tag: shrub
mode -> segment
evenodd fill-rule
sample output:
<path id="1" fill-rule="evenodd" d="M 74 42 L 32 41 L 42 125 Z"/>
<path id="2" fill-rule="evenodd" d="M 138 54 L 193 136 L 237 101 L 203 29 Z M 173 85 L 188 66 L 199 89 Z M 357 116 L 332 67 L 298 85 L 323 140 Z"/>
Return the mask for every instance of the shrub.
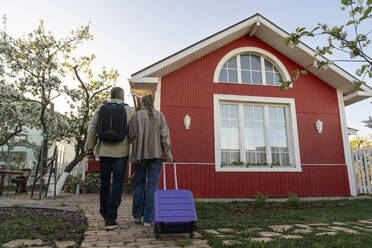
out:
<path id="1" fill-rule="evenodd" d="M 263 207 L 261 206 L 265 205 L 266 201 L 267 198 L 262 194 L 259 192 L 257 192 L 255 203 L 258 206 Z"/>
<path id="2" fill-rule="evenodd" d="M 297 194 L 293 193 L 288 192 L 290 193 L 288 193 L 288 197 L 287 201 L 286 201 L 289 206 L 297 207 L 301 205 L 301 201 Z"/>

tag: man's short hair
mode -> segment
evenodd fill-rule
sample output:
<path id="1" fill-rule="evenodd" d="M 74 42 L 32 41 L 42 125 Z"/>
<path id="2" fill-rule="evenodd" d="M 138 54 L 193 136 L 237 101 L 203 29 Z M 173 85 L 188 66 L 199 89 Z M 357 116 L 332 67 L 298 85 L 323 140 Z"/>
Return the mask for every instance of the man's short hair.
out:
<path id="1" fill-rule="evenodd" d="M 120 87 L 115 87 L 111 89 L 111 99 L 119 99 L 124 98 L 124 90 Z"/>

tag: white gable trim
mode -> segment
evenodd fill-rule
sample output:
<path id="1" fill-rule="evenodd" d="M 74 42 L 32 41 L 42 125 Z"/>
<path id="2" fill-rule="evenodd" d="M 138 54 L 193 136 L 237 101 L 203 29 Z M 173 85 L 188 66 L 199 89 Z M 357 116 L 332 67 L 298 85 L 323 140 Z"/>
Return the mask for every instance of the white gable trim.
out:
<path id="1" fill-rule="evenodd" d="M 344 152 L 345 163 L 347 164 L 347 168 L 349 183 L 350 193 L 353 197 L 357 195 L 356 191 L 355 172 L 352 162 L 351 155 L 351 150 L 349 144 L 347 127 L 346 122 L 346 117 L 344 104 L 343 95 L 341 91 L 337 89 L 337 93 L 339 110 L 341 129 L 341 130 Z"/>
<path id="2" fill-rule="evenodd" d="M 284 80 L 288 81 L 290 80 L 290 76 L 285 66 L 284 65 L 276 56 L 269 52 L 263 49 L 251 46 L 247 47 L 241 47 L 233 50 L 229 52 L 221 59 L 216 68 L 214 74 L 214 81 L 215 83 L 219 82 L 219 75 L 223 65 L 231 58 L 240 54 L 249 53 L 253 53 L 268 58 L 269 61 L 274 63 L 278 68 L 280 72 L 284 78 Z"/>
<path id="3" fill-rule="evenodd" d="M 307 67 L 309 61 L 314 61 L 313 57 L 316 51 L 302 42 L 293 48 L 286 47 L 284 43 L 279 46 L 275 46 L 276 43 L 272 44 L 271 36 L 277 43 L 290 34 L 259 14 L 255 15 L 225 29 L 179 51 L 133 74 L 131 79 L 136 80 L 143 77 L 154 76 L 161 77 L 168 74 L 177 69 L 225 45 L 232 41 L 231 38 L 236 39 L 245 35 L 252 35 L 256 36 L 263 41 L 268 43 L 272 47 L 298 64 L 303 67 Z M 313 67 L 307 69 L 312 73 L 333 87 L 342 90 L 343 94 L 349 94 L 356 91 L 353 87 L 353 83 L 359 80 L 335 64 L 328 65 L 328 72 L 318 71 Z M 361 90 L 367 92 L 372 96 L 372 88 L 367 85 L 362 85 Z M 324 56 L 316 58 L 321 61 L 328 61 Z M 261 31 L 269 34 L 263 37 Z M 362 99 L 355 99 L 356 102 Z"/>
<path id="4" fill-rule="evenodd" d="M 248 27 L 254 23 L 259 19 L 259 15 L 255 15 L 255 16 L 240 23 L 213 36 L 193 45 L 186 49 L 155 64 L 143 70 L 136 74 L 132 75 L 134 80 L 139 79 L 137 78 L 145 77 L 183 58 L 203 48 L 212 44 L 217 41 L 226 37 L 240 30 Z"/>

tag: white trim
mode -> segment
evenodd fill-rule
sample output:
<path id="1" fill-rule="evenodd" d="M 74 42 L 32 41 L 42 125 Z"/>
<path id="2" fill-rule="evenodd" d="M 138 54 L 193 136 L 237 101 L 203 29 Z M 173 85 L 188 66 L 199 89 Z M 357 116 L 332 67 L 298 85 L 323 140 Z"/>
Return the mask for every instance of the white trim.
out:
<path id="1" fill-rule="evenodd" d="M 345 164 L 302 164 L 302 166 L 348 166 Z"/>
<path id="2" fill-rule="evenodd" d="M 288 36 L 288 34 L 268 21 L 264 18 L 259 18 L 263 25 L 270 29 L 279 35 L 284 38 Z M 356 79 L 347 73 L 337 66 L 333 64 L 331 64 L 327 67 L 339 74 L 346 79 L 351 82 L 354 82 Z M 310 48 L 306 46 L 303 42 L 301 42 L 295 47 L 306 53 L 310 56 L 314 58 L 314 56 L 316 52 Z M 316 60 L 323 61 L 328 61 L 327 59 L 318 56 Z"/>
<path id="3" fill-rule="evenodd" d="M 244 136 L 240 133 L 241 129 L 242 131 L 244 127 L 244 120 L 243 118 L 239 118 L 239 116 L 243 116 L 243 107 L 242 105 L 238 105 L 238 112 L 239 132 L 238 130 L 239 138 L 240 150 L 240 161 L 245 161 L 246 159 L 246 155 L 244 150 L 245 144 L 245 140 Z"/>
<path id="4" fill-rule="evenodd" d="M 158 83 L 158 78 L 156 77 L 145 77 L 141 78 L 133 78 L 127 79 L 131 82 L 136 83 L 154 83 L 154 84 Z"/>
<path id="5" fill-rule="evenodd" d="M 372 93 L 371 93 L 364 91 L 359 90 L 359 91 L 354 92 L 349 94 L 345 96 L 343 96 L 344 105 L 347 106 L 356 102 L 358 102 L 362 100 L 366 99 L 372 96 Z"/>
<path id="6" fill-rule="evenodd" d="M 263 172 L 302 172 L 299 146 L 297 124 L 295 104 L 295 99 L 291 98 L 260 97 L 254 96 L 228 95 L 217 94 L 213 94 L 214 122 L 214 127 L 215 149 L 215 157 L 216 171 L 237 171 L 246 172 L 250 171 Z M 274 104 L 284 104 L 288 106 L 288 112 L 290 116 L 288 122 L 290 125 L 287 131 L 289 140 L 292 136 L 293 147 L 293 151 L 292 155 L 294 160 L 293 162 L 296 167 L 256 167 L 243 168 L 237 167 L 227 167 L 221 168 L 220 163 L 221 163 L 220 140 L 220 101 L 243 102 L 251 103 Z M 291 132 L 291 136 L 289 135 Z"/>
<path id="7" fill-rule="evenodd" d="M 189 63 L 198 58 L 197 53 L 200 52 L 201 56 L 206 52 L 211 52 L 209 48 L 213 47 L 214 44 L 217 44 L 216 49 L 228 42 L 230 37 L 235 37 L 235 38 L 247 35 L 253 32 L 258 23 L 260 23 L 260 27 L 255 35 L 259 34 L 261 30 L 265 28 L 270 30 L 273 34 L 266 37 L 274 36 L 278 36 L 283 38 L 288 36 L 289 34 L 259 14 L 255 14 L 255 15 L 227 28 L 180 51 L 137 72 L 132 75 L 131 81 L 154 74 L 165 68 L 170 67 L 188 57 L 192 60 L 182 61 L 185 63 Z M 306 45 L 301 41 L 295 48 L 290 49 L 283 45 L 277 48 L 278 51 L 290 58 L 299 53 L 305 55 L 307 59 L 311 59 L 313 62 L 315 51 Z M 350 85 L 346 88 L 341 89 L 346 92 L 351 92 L 353 83 L 357 79 L 339 67 L 333 64 L 330 64 L 328 70 L 331 74 L 336 73 L 345 80 L 340 79 L 342 82 L 338 83 L 339 80 L 335 83 L 341 87 L 345 83 Z M 361 89 L 367 92 L 372 93 L 372 88 L 362 84 Z M 323 78 L 317 70 L 309 70 L 315 75 L 321 78 Z M 179 67 L 175 66 L 166 71 L 168 74 Z M 327 61 L 326 58 L 320 57 L 316 59 L 323 61 Z M 270 45 L 270 40 L 262 40 L 266 42 Z M 328 83 L 329 79 L 322 79 Z M 337 88 L 333 83 L 332 87 Z M 306 67 L 308 65 L 302 65 L 302 67 Z"/>
<path id="8" fill-rule="evenodd" d="M 183 51 L 160 62 L 144 70 L 133 76 L 133 79 L 137 79 L 151 74 L 157 71 L 178 61 L 183 58 L 192 54 L 208 46 L 241 30 L 248 27 L 254 23 L 259 19 L 259 16 L 255 16 L 251 18 L 222 32 L 215 35 L 203 41 L 198 43 Z"/>
<path id="9" fill-rule="evenodd" d="M 258 20 L 254 25 L 252 29 L 250 30 L 249 35 L 250 37 L 254 36 L 254 35 L 258 29 L 261 24 Z"/>
<path id="10" fill-rule="evenodd" d="M 372 96 L 372 88 L 371 88 L 367 85 L 365 84 L 363 84 L 359 87 L 370 95 L 368 96 Z"/>
<path id="11" fill-rule="evenodd" d="M 281 74 L 284 78 L 282 78 L 286 81 L 290 81 L 291 79 L 289 74 L 285 66 L 284 65 L 276 56 L 269 52 L 263 49 L 256 47 L 250 46 L 246 46 L 248 47 L 242 47 L 232 50 L 226 54 L 225 55 L 219 62 L 215 69 L 213 82 L 216 83 L 220 83 L 219 80 L 219 75 L 222 68 L 225 63 L 230 59 L 241 54 L 248 53 L 252 53 L 260 56 L 260 58 L 262 61 L 262 56 L 267 59 L 275 65 Z M 264 75 L 264 64 L 261 62 L 261 69 Z M 262 85 L 266 85 L 264 80 Z M 238 80 L 238 83 L 241 83 L 241 80 Z M 238 69 L 238 74 L 240 73 Z"/>
<path id="12" fill-rule="evenodd" d="M 155 91 L 155 95 L 154 108 L 158 110 L 159 111 L 161 111 L 161 83 L 161 78 L 159 78 L 158 81 L 157 87 Z"/>
<path id="13" fill-rule="evenodd" d="M 349 181 L 350 193 L 353 196 L 357 196 L 356 189 L 355 174 L 351 158 L 349 142 L 347 132 L 346 116 L 345 111 L 343 96 L 343 94 L 341 90 L 337 89 L 337 94 L 339 110 L 341 129 L 343 144 L 345 163 L 347 164 L 347 168 Z"/>
<path id="14" fill-rule="evenodd" d="M 361 96 L 372 97 L 370 96 L 372 95 L 367 92 L 361 91 L 358 91 L 351 93 L 347 95 L 343 96 L 343 101 L 345 102 L 351 100 L 356 97 Z"/>

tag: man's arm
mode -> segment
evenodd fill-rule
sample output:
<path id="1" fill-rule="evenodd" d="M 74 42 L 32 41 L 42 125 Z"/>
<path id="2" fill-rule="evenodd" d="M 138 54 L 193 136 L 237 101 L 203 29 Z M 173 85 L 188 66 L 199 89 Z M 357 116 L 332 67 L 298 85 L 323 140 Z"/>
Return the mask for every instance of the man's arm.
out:
<path id="1" fill-rule="evenodd" d="M 97 140 L 96 136 L 98 121 L 99 110 L 100 108 L 101 107 L 97 108 L 92 117 L 92 118 L 89 123 L 87 134 L 87 140 L 85 146 L 85 148 L 88 154 L 93 154 L 94 148 L 96 144 L 96 140 Z"/>
<path id="2" fill-rule="evenodd" d="M 136 111 L 133 115 L 129 124 L 128 131 L 128 142 L 130 143 L 135 139 L 137 135 L 136 130 L 136 125 L 138 125 L 137 120 L 137 113 Z"/>

